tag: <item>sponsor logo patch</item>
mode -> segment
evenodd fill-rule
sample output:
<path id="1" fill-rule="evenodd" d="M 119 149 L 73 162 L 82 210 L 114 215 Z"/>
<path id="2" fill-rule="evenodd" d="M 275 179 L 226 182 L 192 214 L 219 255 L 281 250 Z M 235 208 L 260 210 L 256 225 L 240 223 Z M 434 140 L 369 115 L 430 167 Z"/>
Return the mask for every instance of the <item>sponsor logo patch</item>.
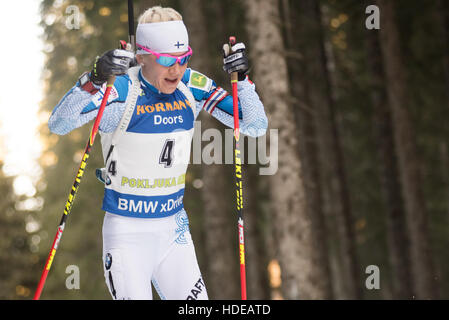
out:
<path id="1" fill-rule="evenodd" d="M 211 85 L 211 80 L 205 76 L 200 73 L 196 72 L 192 72 L 190 76 L 190 81 L 189 79 L 190 85 L 190 87 L 208 91 Z"/>

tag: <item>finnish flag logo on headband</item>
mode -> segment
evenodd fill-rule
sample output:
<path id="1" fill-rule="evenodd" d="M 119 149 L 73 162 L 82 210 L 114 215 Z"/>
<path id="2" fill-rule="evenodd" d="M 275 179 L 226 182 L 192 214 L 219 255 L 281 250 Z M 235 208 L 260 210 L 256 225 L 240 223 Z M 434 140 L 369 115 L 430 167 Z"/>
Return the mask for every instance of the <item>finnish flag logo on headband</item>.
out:
<path id="1" fill-rule="evenodd" d="M 189 41 L 187 30 L 182 20 L 178 20 L 176 21 L 172 21 L 140 24 L 137 26 L 136 39 L 136 43 L 158 53 L 171 53 L 188 51 Z M 149 53 L 137 47 L 137 54 L 147 54 Z"/>

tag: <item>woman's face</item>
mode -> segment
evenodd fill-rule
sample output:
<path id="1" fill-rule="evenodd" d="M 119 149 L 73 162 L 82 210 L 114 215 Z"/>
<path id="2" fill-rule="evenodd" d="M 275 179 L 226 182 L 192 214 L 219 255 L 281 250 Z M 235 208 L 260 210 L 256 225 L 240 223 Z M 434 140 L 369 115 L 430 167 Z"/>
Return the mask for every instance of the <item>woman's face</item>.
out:
<path id="1" fill-rule="evenodd" d="M 182 78 L 184 74 L 187 67 L 187 63 L 182 66 L 177 63 L 170 67 L 165 67 L 156 62 L 156 56 L 149 54 L 137 54 L 136 56 L 137 62 L 141 65 L 143 76 L 155 87 L 161 92 L 165 94 L 170 94 L 174 92 L 179 82 Z M 176 56 L 180 56 L 186 53 L 184 51 L 179 53 L 170 53 L 170 55 Z"/>

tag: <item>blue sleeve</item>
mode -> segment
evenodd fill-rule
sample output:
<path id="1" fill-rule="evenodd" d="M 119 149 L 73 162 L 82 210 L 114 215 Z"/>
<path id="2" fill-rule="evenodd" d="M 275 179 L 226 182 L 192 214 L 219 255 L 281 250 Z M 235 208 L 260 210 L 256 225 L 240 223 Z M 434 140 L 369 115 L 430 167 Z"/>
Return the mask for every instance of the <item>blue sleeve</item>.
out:
<path id="1" fill-rule="evenodd" d="M 74 129 L 83 125 L 95 118 L 102 100 L 106 86 L 104 84 L 99 91 L 93 95 L 81 89 L 78 83 L 69 90 L 55 107 L 48 122 L 48 125 L 51 132 L 61 135 L 67 134 Z M 115 130 L 123 114 L 130 81 L 129 76 L 125 75 L 116 77 L 114 84 L 101 120 L 99 130 L 106 132 L 111 132 Z"/>
<path id="2" fill-rule="evenodd" d="M 225 90 L 215 84 L 213 80 L 198 72 L 190 69 L 187 69 L 184 75 L 183 80 L 191 91 L 197 102 L 197 114 L 203 109 L 224 124 L 231 128 L 234 127 L 232 96 Z M 247 79 L 238 82 L 238 88 L 240 131 L 244 134 L 255 137 L 265 134 L 268 125 L 268 121 L 261 101 L 255 90 L 255 85 Z"/>
<path id="3" fill-rule="evenodd" d="M 216 85 L 215 81 L 198 72 L 191 69 L 187 69 L 182 80 L 190 89 L 197 102 L 203 104 L 199 107 L 212 114 L 213 110 L 217 108 L 231 116 L 233 116 L 233 104 L 232 97 L 227 91 Z M 239 110 L 239 118 L 242 119 L 242 111 L 240 101 L 238 106 Z"/>
<path id="4" fill-rule="evenodd" d="M 122 76 L 116 77 L 114 84 L 115 95 L 110 99 L 108 99 L 107 106 L 115 102 L 121 102 L 121 103 L 125 102 L 128 94 L 128 88 L 129 76 L 125 75 L 126 76 Z M 86 114 L 95 110 L 98 110 L 102 100 L 103 95 L 102 94 L 98 95 L 95 95 L 91 102 L 81 111 L 81 114 Z"/>

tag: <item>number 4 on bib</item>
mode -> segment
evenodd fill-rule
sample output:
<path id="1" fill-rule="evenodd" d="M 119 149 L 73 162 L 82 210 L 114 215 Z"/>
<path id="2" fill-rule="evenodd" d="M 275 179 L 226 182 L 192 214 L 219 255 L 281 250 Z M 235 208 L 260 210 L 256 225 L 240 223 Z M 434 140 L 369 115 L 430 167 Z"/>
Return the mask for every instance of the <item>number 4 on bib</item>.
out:
<path id="1" fill-rule="evenodd" d="M 112 176 L 115 176 L 117 172 L 116 167 L 116 161 L 111 161 L 109 166 L 108 168 L 108 172 L 112 174 Z"/>
<path id="2" fill-rule="evenodd" d="M 173 162 L 173 151 L 175 140 L 169 139 L 167 139 L 162 149 L 162 151 L 159 159 L 159 163 L 164 165 L 165 168 L 171 167 L 171 166 Z"/>

